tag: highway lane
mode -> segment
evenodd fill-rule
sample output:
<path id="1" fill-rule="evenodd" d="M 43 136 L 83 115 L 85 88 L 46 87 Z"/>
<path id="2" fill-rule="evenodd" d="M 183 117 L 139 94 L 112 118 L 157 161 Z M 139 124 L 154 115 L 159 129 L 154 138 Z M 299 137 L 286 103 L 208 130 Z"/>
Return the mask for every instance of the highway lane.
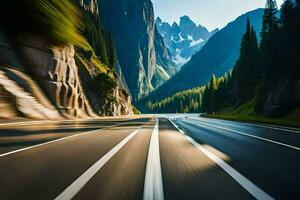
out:
<path id="1" fill-rule="evenodd" d="M 101 130 L 56 142 L 5 156 L 0 158 L 0 189 L 1 199 L 53 199 L 66 188 L 100 158 L 102 157 L 131 133 L 147 123 L 152 119 L 140 119 L 112 128 L 105 130 Z"/>
<path id="2" fill-rule="evenodd" d="M 204 154 L 198 150 L 166 119 L 161 119 L 160 130 L 160 139 L 161 153 L 162 169 L 164 184 L 165 199 L 179 199 L 177 200 L 185 199 L 189 200 L 206 199 L 254 199 L 251 195 L 211 160 Z"/>
<path id="3" fill-rule="evenodd" d="M 131 141 L 130 141 L 99 171 L 95 175 L 82 189 L 75 197 L 74 199 L 126 199 L 143 199 L 143 193 L 146 169 L 147 156 L 150 142 L 150 139 L 154 124 L 154 121 L 142 129 Z"/>
<path id="4" fill-rule="evenodd" d="M 242 132 L 260 137 L 266 138 L 272 140 L 287 144 L 300 148 L 300 139 L 299 141 L 300 130 L 291 129 L 285 128 L 271 127 L 273 126 L 255 124 L 238 122 L 228 121 L 224 120 L 212 119 L 200 117 L 188 117 L 189 120 L 194 120 L 195 122 L 204 123 L 215 126 Z"/>
<path id="5" fill-rule="evenodd" d="M 264 127 L 259 127 L 223 121 L 211 120 L 200 118 L 198 120 L 183 117 L 176 119 L 176 124 L 182 128 L 188 135 L 195 139 L 198 143 L 212 146 L 212 147 L 225 154 L 228 159 L 227 163 L 265 191 L 277 199 L 299 199 L 300 197 L 299 191 L 300 167 L 300 151 L 296 149 L 259 139 L 240 134 L 238 133 L 244 133 L 258 135 L 263 138 L 271 139 L 275 141 L 284 142 L 288 145 L 298 145 L 300 140 L 300 135 L 293 132 L 283 131 L 276 130 Z"/>
<path id="6" fill-rule="evenodd" d="M 6 123 L 0 123 L 0 155 L 5 153 L 24 148 L 39 144 L 66 137 L 81 133 L 95 130 L 105 128 L 129 121 L 134 119 L 126 118 L 103 118 L 99 119 L 79 120 L 71 120 L 51 121 L 47 120 L 39 121 L 10 121 Z"/>
<path id="7" fill-rule="evenodd" d="M 7 146 L 0 148 L 4 151 L 11 144 L 18 149 L 14 143 L 26 143 L 27 147 L 31 147 L 29 141 L 36 139 L 39 145 L 17 152 L 0 156 L 0 199 L 55 199 L 59 200 L 76 199 L 146 199 L 155 199 L 159 200 L 168 199 L 176 200 L 211 199 L 274 199 L 299 199 L 298 190 L 300 150 L 240 134 L 244 132 L 262 137 L 270 137 L 275 140 L 277 136 L 272 138 L 272 130 L 263 131 L 267 128 L 252 127 L 235 124 L 226 121 L 221 123 L 200 118 L 195 115 L 158 115 L 158 120 L 150 116 L 141 116 L 135 120 L 130 118 L 86 120 L 75 121 L 71 120 L 47 123 L 43 122 L 30 122 L 6 125 L 0 126 L 0 142 L 6 142 Z M 51 142 L 40 144 L 42 138 Z M 291 145 L 288 140 L 284 139 L 280 141 Z M 277 130 L 274 134 L 284 135 Z M 294 141 L 298 135 L 293 133 Z M 7 137 L 13 137 L 10 142 Z"/>

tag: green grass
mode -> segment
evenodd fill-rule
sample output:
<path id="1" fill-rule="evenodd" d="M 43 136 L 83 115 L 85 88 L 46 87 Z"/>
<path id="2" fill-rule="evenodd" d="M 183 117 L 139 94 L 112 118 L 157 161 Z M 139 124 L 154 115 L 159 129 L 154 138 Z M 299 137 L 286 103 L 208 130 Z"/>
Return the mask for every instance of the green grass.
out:
<path id="1" fill-rule="evenodd" d="M 92 74 L 92 72 L 89 66 L 91 66 L 91 65 L 96 69 L 98 73 L 104 73 L 108 75 L 111 78 L 115 80 L 116 78 L 113 70 L 111 69 L 106 65 L 102 62 L 100 60 L 95 54 L 94 50 L 93 49 L 89 50 L 88 51 L 82 48 L 77 47 L 76 49 L 75 60 L 77 65 L 84 68 L 88 71 L 91 76 Z"/>
<path id="2" fill-rule="evenodd" d="M 91 62 L 97 69 L 99 73 L 104 73 L 108 74 L 111 78 L 115 79 L 113 71 L 106 65 L 101 62 L 96 56 L 94 53 L 91 58 Z"/>
<path id="3" fill-rule="evenodd" d="M 254 109 L 254 103 L 251 101 L 235 109 L 231 107 L 226 109 L 221 112 L 215 114 L 205 115 L 204 116 L 204 117 L 229 120 L 247 122 L 251 122 L 267 124 L 274 125 L 279 125 L 284 126 L 295 127 L 300 128 L 300 109 L 296 110 L 295 110 L 290 114 L 286 116 L 282 117 L 270 117 L 262 115 L 255 114 Z"/>
<path id="4" fill-rule="evenodd" d="M 133 104 L 132 106 L 132 110 L 135 115 L 140 115 L 141 113 Z"/>
<path id="5" fill-rule="evenodd" d="M 81 57 L 77 54 L 75 56 L 75 61 L 77 66 L 81 68 L 84 68 L 88 72 L 90 76 L 92 76 L 92 72 L 91 71 L 87 65 Z"/>

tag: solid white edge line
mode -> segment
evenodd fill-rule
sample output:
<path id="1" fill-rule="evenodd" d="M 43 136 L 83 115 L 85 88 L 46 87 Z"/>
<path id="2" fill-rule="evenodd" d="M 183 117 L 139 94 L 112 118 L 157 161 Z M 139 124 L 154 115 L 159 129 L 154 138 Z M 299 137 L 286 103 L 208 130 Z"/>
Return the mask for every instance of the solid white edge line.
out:
<path id="1" fill-rule="evenodd" d="M 176 129 L 178 129 L 178 131 L 185 135 L 185 132 L 180 128 L 171 120 L 169 118 L 169 120 Z"/>
<path id="2" fill-rule="evenodd" d="M 101 120 L 105 120 L 108 118 L 94 118 L 90 119 L 79 119 L 71 120 L 73 119 L 59 120 L 37 120 L 26 121 L 12 122 L 4 123 L 0 123 L 0 127 L 3 126 L 20 125 L 34 125 L 47 123 L 51 124 L 56 123 L 75 122 L 85 122 Z M 126 119 L 126 117 L 124 121 L 128 121 Z"/>
<path id="3" fill-rule="evenodd" d="M 57 200 L 71 200 L 85 185 L 108 161 L 129 141 L 130 140 L 141 130 L 139 129 L 133 132 L 119 143 L 112 149 L 106 154 L 101 158 L 93 165 L 78 178 L 68 187 L 59 195 L 54 199 Z"/>
<path id="4" fill-rule="evenodd" d="M 64 137 L 54 140 L 53 140 L 39 144 L 27 147 L 20 149 L 19 149 L 12 151 L 6 153 L 0 154 L 0 158 L 5 156 L 20 152 L 27 150 L 28 150 L 42 146 L 57 142 L 68 139 L 80 136 L 87 134 L 90 134 L 96 132 L 102 131 L 119 126 L 127 123 L 121 123 L 111 126 L 109 126 L 104 128 L 91 131 L 81 133 L 72 135 L 70 136 Z"/>
<path id="5" fill-rule="evenodd" d="M 237 182 L 245 189 L 254 197 L 259 200 L 273 200 L 274 198 L 272 197 L 257 186 L 236 170 L 233 168 L 220 158 L 214 154 L 209 151 L 204 147 L 198 143 L 193 139 L 185 134 L 186 139 L 192 144 L 200 151 L 203 153 L 220 167 Z M 174 124 L 171 120 L 169 121 L 173 124 Z"/>
<path id="6" fill-rule="evenodd" d="M 261 140 L 275 144 L 286 147 L 300 151 L 300 148 L 298 147 L 297 147 L 283 143 L 279 142 L 269 139 L 257 136 L 242 132 L 233 130 L 231 129 L 224 128 L 219 126 L 209 124 L 205 122 L 202 122 L 198 121 L 198 123 L 215 128 L 222 130 L 223 130 L 235 133 L 246 136 Z"/>
<path id="7" fill-rule="evenodd" d="M 226 123 L 227 122 L 231 122 L 236 124 L 245 125 L 251 126 L 264 128 L 269 129 L 277 130 L 281 131 L 294 133 L 299 134 L 300 134 L 300 130 L 297 130 L 297 128 L 289 127 L 285 127 L 275 126 L 270 124 L 270 125 L 257 124 L 251 123 L 241 122 L 226 120 L 220 119 L 220 121 L 222 121 Z M 206 120 L 202 120 L 201 117 L 187 117 L 198 121 L 204 121 Z M 216 121 L 218 120 L 214 119 L 212 120 L 216 120 Z M 293 129 L 288 129 L 291 128 Z"/>
<path id="8" fill-rule="evenodd" d="M 45 120 L 41 120 L 43 121 L 29 121 L 17 122 L 1 123 L 0 122 L 0 127 L 3 126 L 19 125 L 31 125 L 42 124 L 46 122 L 48 123 L 53 121 Z M 58 122 L 60 122 L 59 120 Z"/>
<path id="9" fill-rule="evenodd" d="M 146 200 L 163 200 L 164 198 L 161 167 L 160 157 L 159 146 L 159 122 L 157 117 L 156 120 L 155 126 L 152 133 L 148 154 L 145 177 L 144 188 L 143 199 Z"/>

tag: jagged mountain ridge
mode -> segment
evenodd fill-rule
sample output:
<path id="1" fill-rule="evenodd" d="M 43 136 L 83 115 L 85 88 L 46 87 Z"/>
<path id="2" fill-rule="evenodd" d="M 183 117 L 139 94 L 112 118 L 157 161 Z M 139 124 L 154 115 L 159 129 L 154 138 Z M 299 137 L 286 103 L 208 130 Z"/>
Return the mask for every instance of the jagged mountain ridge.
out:
<path id="1" fill-rule="evenodd" d="M 210 37 L 214 35 L 218 30 L 217 28 L 210 33 L 205 27 L 201 25 L 197 25 L 187 16 L 182 16 L 180 19 L 179 26 L 175 21 L 171 26 L 168 22 L 163 22 L 158 16 L 156 20 L 156 24 L 160 34 L 162 35 L 165 43 L 171 54 L 173 62 L 180 67 L 189 61 L 192 55 L 199 51 L 203 47 Z"/>
<path id="2" fill-rule="evenodd" d="M 172 62 L 171 57 L 162 40 L 160 35 L 156 29 L 153 6 L 151 0 L 143 0 L 139 1 L 131 0 L 112 0 L 108 1 L 104 0 L 98 0 L 101 4 L 100 8 L 105 27 L 112 33 L 116 44 L 118 57 L 127 83 L 132 94 L 135 99 L 138 99 L 148 94 L 174 75 L 178 70 L 176 65 Z"/>
<path id="3" fill-rule="evenodd" d="M 174 76 L 163 85 L 147 97 L 152 100 L 159 100 L 174 94 L 179 91 L 189 89 L 206 84 L 211 78 L 214 73 L 218 77 L 229 71 L 235 63 L 239 55 L 240 44 L 246 25 L 247 18 L 249 17 L 250 21 L 259 37 L 260 38 L 259 34 L 262 26 L 262 21 L 263 9 L 256 9 L 258 10 L 251 11 L 239 17 L 234 21 L 230 23 L 211 37 L 202 49 L 193 56 L 189 62 L 182 67 L 181 71 Z"/>

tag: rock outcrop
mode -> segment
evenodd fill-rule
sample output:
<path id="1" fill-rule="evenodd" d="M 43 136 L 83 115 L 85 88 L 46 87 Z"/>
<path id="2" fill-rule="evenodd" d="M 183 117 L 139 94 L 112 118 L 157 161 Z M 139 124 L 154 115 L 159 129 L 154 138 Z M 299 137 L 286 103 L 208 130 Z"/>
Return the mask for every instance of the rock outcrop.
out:
<path id="1" fill-rule="evenodd" d="M 9 41 L 4 34 L 0 32 L 0 106 L 1 110 L 0 114 L 0 118 L 10 118 L 23 117 L 39 119 L 56 119 L 61 118 L 61 116 L 53 104 L 50 102 L 45 94 L 38 85 L 36 81 L 26 73 L 24 66 L 22 66 L 18 56 L 13 49 Z"/>
<path id="2" fill-rule="evenodd" d="M 114 73 L 117 82 L 117 86 L 112 90 L 110 95 L 105 97 L 101 97 L 97 94 L 96 89 L 93 85 L 93 79 L 98 75 L 98 71 L 95 65 L 91 61 L 87 59 L 80 53 L 76 51 L 75 57 L 76 55 L 76 63 L 79 67 L 79 75 L 82 82 L 82 86 L 86 94 L 93 109 L 96 111 L 97 115 L 104 116 L 112 116 L 129 115 L 133 114 L 132 109 L 131 101 L 131 97 L 129 92 L 125 81 L 119 66 L 115 66 Z"/>
<path id="3" fill-rule="evenodd" d="M 296 108 L 299 108 L 300 102 L 300 77 L 296 75 L 293 75 L 289 76 L 281 77 L 274 86 L 270 93 L 269 94 L 263 108 L 263 113 L 270 116 L 280 116 L 288 114 Z"/>
<path id="4" fill-rule="evenodd" d="M 1 33 L 0 42 L 0 109 L 1 107 L 0 118 L 6 118 L 23 117 L 41 119 L 78 118 L 84 118 L 108 115 L 112 116 L 132 114 L 131 103 L 130 97 L 124 89 L 123 91 L 119 83 L 112 95 L 116 101 L 111 102 L 106 97 L 98 96 L 95 91 L 88 91 L 83 87 L 82 79 L 79 75 L 79 69 L 76 64 L 74 57 L 76 53 L 73 45 L 69 45 L 62 47 L 47 48 L 46 42 L 34 36 L 23 36 L 22 39 L 15 39 L 13 45 L 10 40 Z M 93 76 L 87 73 L 88 78 L 92 80 Z M 91 100 L 94 105 L 90 104 Z M 85 93 L 89 93 L 89 97 Z"/>
<path id="5" fill-rule="evenodd" d="M 1 68 L 0 73 L 0 96 L 1 94 L 0 103 L 0 107 L 1 111 L 0 114 L 0 118 L 9 118 L 24 117 L 38 119 L 59 119 L 60 117 L 59 113 L 49 101 L 45 97 L 42 91 L 36 90 L 36 86 L 34 83 L 34 81 L 25 74 L 17 70 L 9 68 Z M 34 91 L 34 93 L 27 92 L 23 84 L 26 84 L 27 88 Z M 19 82 L 14 79 L 10 76 L 18 77 Z"/>
<path id="6" fill-rule="evenodd" d="M 30 66 L 29 70 L 31 75 L 36 79 L 51 101 L 63 116 L 68 117 L 77 117 L 84 118 L 90 116 L 95 116 L 81 86 L 81 82 L 79 78 L 78 71 L 74 58 L 75 51 L 72 45 L 59 48 L 55 48 L 48 50 L 43 49 L 42 44 L 44 43 L 37 41 L 38 42 L 24 41 L 23 39 L 23 44 L 19 45 L 22 53 L 21 57 L 25 60 L 26 66 Z"/>

